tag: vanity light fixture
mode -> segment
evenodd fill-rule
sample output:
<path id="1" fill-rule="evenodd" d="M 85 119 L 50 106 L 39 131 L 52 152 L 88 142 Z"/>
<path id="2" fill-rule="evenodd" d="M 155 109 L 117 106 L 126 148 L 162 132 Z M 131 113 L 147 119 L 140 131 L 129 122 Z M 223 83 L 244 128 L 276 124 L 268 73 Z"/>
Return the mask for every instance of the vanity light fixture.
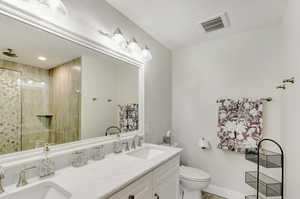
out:
<path id="1" fill-rule="evenodd" d="M 148 46 L 146 45 L 144 49 L 142 50 L 142 54 L 143 58 L 146 62 L 152 60 L 153 56 L 152 58 L 152 54 Z"/>
<path id="2" fill-rule="evenodd" d="M 133 56 L 137 58 L 141 58 L 145 61 L 149 61 L 152 59 L 152 55 L 150 49 L 146 45 L 144 49 L 143 48 L 142 50 L 134 36 L 130 41 L 127 41 L 122 32 L 120 28 L 116 28 L 116 29 L 113 33 L 113 34 L 108 33 L 101 30 L 98 31 L 100 34 L 112 40 L 113 41 L 123 50 L 130 53 Z"/>
<path id="3" fill-rule="evenodd" d="M 40 56 L 39 55 L 38 60 L 42 61 L 46 61 L 48 59 L 46 57 Z"/>

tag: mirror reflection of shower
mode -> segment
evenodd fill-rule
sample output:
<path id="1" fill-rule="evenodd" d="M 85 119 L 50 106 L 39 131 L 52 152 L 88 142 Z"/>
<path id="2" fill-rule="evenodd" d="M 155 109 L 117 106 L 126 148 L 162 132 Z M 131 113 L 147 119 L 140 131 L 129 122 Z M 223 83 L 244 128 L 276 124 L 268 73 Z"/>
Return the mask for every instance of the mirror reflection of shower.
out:
<path id="1" fill-rule="evenodd" d="M 80 102 L 80 93 L 79 93 L 81 82 L 81 59 L 77 58 L 58 65 L 49 69 L 19 63 L 14 60 L 17 56 L 7 58 L 3 56 L 0 60 L 0 148 L 1 154 L 3 154 L 40 147 L 47 143 L 52 144 L 58 144 L 80 140 L 79 118 Z M 72 99 L 72 103 L 68 103 L 68 99 Z"/>

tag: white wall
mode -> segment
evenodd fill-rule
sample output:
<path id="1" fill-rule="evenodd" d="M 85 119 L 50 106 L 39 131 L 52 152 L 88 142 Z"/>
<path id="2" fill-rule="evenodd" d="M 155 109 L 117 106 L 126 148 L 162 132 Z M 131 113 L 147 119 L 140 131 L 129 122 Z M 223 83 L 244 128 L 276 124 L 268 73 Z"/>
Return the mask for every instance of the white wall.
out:
<path id="1" fill-rule="evenodd" d="M 104 42 L 97 30 L 112 31 L 119 27 L 120 27 L 128 38 L 135 36 L 138 41 L 143 44 L 147 44 L 150 48 L 153 55 L 153 60 L 146 65 L 145 70 L 145 119 L 146 141 L 156 143 L 160 142 L 164 133 L 171 128 L 171 52 L 166 48 L 146 33 L 136 25 L 103 0 L 87 0 L 83 1 L 73 0 L 64 1 L 65 4 L 69 11 L 69 15 L 67 17 L 57 16 L 53 16 L 45 10 L 35 8 L 30 6 L 26 6 L 27 1 L 11 0 L 5 0 L 29 11 L 30 13 L 35 14 L 69 30 L 76 33 L 87 37 L 94 41 L 100 42 L 98 41 Z"/>
<path id="2" fill-rule="evenodd" d="M 102 56 L 95 57 L 95 56 L 84 55 L 82 58 L 82 77 L 81 100 L 81 139 L 85 139 L 90 138 L 104 136 L 106 128 L 113 125 L 115 109 L 116 86 L 115 81 L 116 83 L 115 67 L 113 62 L 109 59 Z M 106 101 L 111 98 L 113 101 L 111 104 Z M 95 101 L 92 99 L 94 98 L 98 99 Z"/>
<path id="3" fill-rule="evenodd" d="M 116 64 L 116 74 L 115 72 L 116 78 L 116 100 L 117 105 L 122 105 L 135 103 L 138 104 L 139 102 L 139 71 L 137 67 L 129 65 L 130 64 L 123 64 L 119 63 L 121 64 Z"/>
<path id="4" fill-rule="evenodd" d="M 113 31 L 116 27 L 120 27 L 126 36 L 130 37 L 135 36 L 140 43 L 148 44 L 153 55 L 153 60 L 145 65 L 145 128 L 147 141 L 157 143 L 161 141 L 162 136 L 167 130 L 171 128 L 171 52 L 154 39 L 109 5 L 105 1 L 93 0 L 85 0 L 84 2 L 75 0 L 70 0 L 65 2 L 70 11 L 70 16 L 72 20 L 64 21 L 60 21 L 63 26 L 71 28 L 79 33 L 87 35 L 93 39 L 99 40 L 97 31 L 101 29 L 109 31 Z"/>
<path id="5" fill-rule="evenodd" d="M 273 97 L 273 102 L 265 104 L 264 129 L 265 137 L 273 138 L 280 141 L 281 117 L 280 118 L 281 105 L 281 91 L 276 90 L 275 88 L 281 80 L 282 58 L 282 38 L 280 25 L 275 25 L 262 29 L 245 32 L 213 40 L 206 41 L 184 49 L 173 52 L 173 99 L 172 106 L 173 110 L 172 119 L 172 127 L 175 138 L 184 149 L 182 160 L 185 164 L 208 171 L 212 177 L 212 184 L 244 193 L 248 193 L 252 191 L 244 182 L 244 172 L 247 170 L 255 170 L 255 165 L 245 160 L 244 156 L 238 153 L 224 152 L 216 148 L 216 144 L 217 134 L 216 130 L 217 124 L 217 105 L 216 100 L 225 97 L 233 98 L 246 97 Z M 208 151 L 203 151 L 196 146 L 197 142 L 200 137 L 205 137 L 212 143 L 212 150 Z"/>
<path id="6" fill-rule="evenodd" d="M 286 156 L 285 160 L 286 162 L 286 172 L 285 195 L 287 199 L 299 199 L 300 175 L 299 169 L 300 167 L 300 162 L 299 155 L 300 151 L 299 144 L 300 137 L 299 128 L 300 108 L 299 104 L 300 98 L 299 86 L 298 83 L 300 79 L 300 58 L 299 54 L 300 50 L 300 28 L 299 24 L 300 12 L 300 0 L 288 0 L 288 7 L 285 14 L 284 19 L 283 34 L 285 62 L 283 65 L 283 74 L 287 77 L 295 77 L 297 81 L 295 85 L 289 87 L 283 96 L 283 104 L 282 108 L 283 114 L 282 137 L 284 145 Z"/>
<path id="7" fill-rule="evenodd" d="M 82 95 L 81 102 L 81 138 L 84 139 L 96 137 L 105 136 L 106 127 L 114 126 L 119 126 L 118 113 L 119 110 L 118 105 L 122 105 L 132 103 L 139 103 L 139 69 L 132 65 L 115 60 L 107 56 L 97 54 L 95 55 L 82 55 L 82 84 L 81 91 Z M 110 102 L 107 100 L 113 100 Z"/>

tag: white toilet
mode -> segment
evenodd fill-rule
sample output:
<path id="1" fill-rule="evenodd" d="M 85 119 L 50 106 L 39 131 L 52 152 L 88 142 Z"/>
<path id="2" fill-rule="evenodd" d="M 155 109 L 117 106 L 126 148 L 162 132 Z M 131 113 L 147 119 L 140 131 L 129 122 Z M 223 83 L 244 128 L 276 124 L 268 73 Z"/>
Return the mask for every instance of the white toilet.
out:
<path id="1" fill-rule="evenodd" d="M 199 169 L 191 168 L 192 167 L 181 166 L 180 169 L 180 184 L 182 192 L 181 197 L 180 199 L 201 199 L 202 197 L 202 193 L 201 195 L 202 190 L 208 186 L 210 182 L 211 178 L 209 174 Z"/>

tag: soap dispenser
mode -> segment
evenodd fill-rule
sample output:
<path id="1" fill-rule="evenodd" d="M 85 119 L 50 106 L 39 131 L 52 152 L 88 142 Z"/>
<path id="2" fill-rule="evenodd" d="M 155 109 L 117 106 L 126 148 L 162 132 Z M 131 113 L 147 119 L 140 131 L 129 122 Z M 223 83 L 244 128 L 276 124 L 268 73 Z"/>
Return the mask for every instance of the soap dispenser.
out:
<path id="1" fill-rule="evenodd" d="M 45 144 L 43 151 L 44 154 L 42 155 L 44 156 L 40 163 L 39 168 L 39 174 L 40 178 L 48 177 L 54 175 L 55 173 L 55 162 L 48 157 L 50 152 L 50 149 L 48 144 Z"/>

